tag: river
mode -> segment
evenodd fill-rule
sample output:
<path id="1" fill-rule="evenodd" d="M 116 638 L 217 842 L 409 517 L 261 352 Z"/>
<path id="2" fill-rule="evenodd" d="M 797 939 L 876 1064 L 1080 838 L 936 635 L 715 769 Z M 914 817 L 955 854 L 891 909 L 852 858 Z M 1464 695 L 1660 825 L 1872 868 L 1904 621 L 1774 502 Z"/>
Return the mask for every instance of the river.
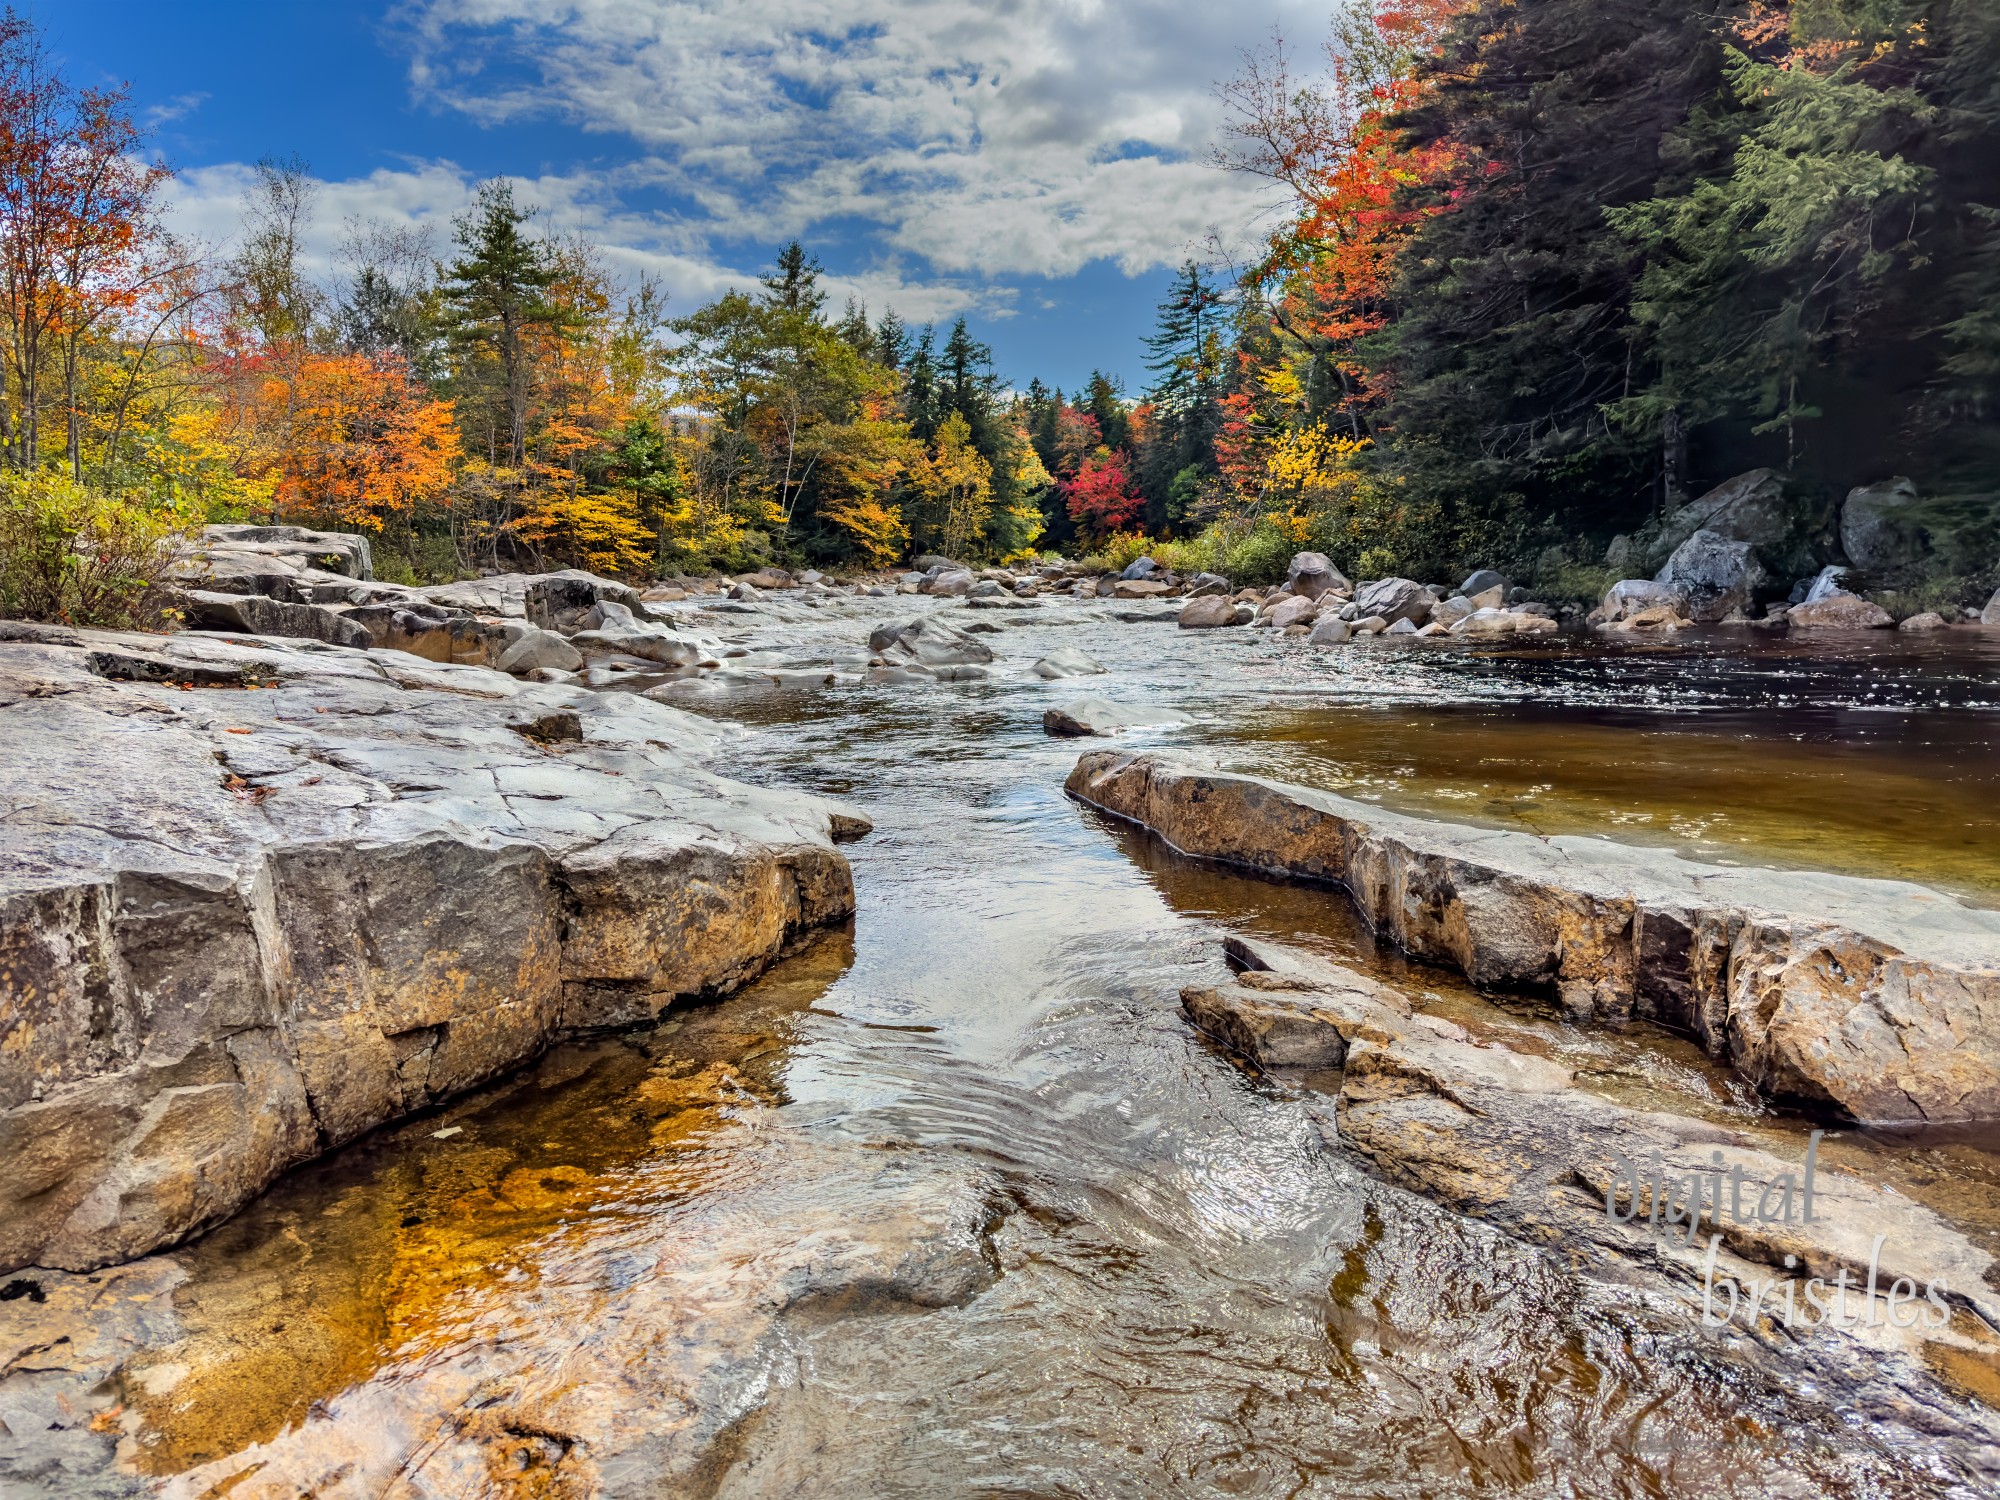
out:
<path id="1" fill-rule="evenodd" d="M 707 692 L 683 704 L 747 726 L 725 773 L 850 798 L 877 826 L 849 847 L 860 901 L 851 932 L 827 934 L 734 998 L 673 1011 L 657 1028 L 568 1044 L 522 1074 L 305 1167 L 181 1255 L 188 1277 L 173 1295 L 185 1336 L 139 1358 L 129 1381 L 128 1455 L 143 1472 L 168 1476 L 267 1439 L 360 1384 L 411 1380 L 471 1342 L 521 1340 L 545 1370 L 604 1345 L 605 1330 L 562 1322 L 568 1296 L 604 1299 L 635 1275 L 730 1278 L 798 1224 L 866 1217 L 892 1162 L 928 1162 L 982 1194 L 979 1284 L 936 1307 L 858 1289 L 731 1351 L 732 1408 L 674 1477 L 626 1475 L 619 1492 L 721 1495 L 1244 1496 L 1967 1496 L 1982 1492 L 1962 1448 L 1851 1407 L 1839 1389 L 1734 1356 L 1639 1290 L 1560 1269 L 1544 1254 L 1376 1180 L 1338 1145 L 1324 1079 L 1260 1076 L 1191 1031 L 1177 1007 L 1180 987 L 1223 977 L 1222 937 L 1236 931 L 1313 948 L 1400 986 L 1471 1027 L 1586 1068 L 1604 1091 L 1792 1139 L 1813 1123 L 1775 1115 L 1686 1041 L 1649 1029 L 1576 1031 L 1535 1000 L 1488 996 L 1377 948 L 1340 894 L 1195 864 L 1063 797 L 1079 744 L 1043 734 L 1042 709 L 1086 694 L 1184 712 L 1192 723 L 1126 737 L 1441 817 L 1671 844 L 1713 860 L 1791 863 L 1920 879 L 1992 905 L 2000 892 L 2000 633 L 1822 645 L 1708 631 L 1674 647 L 1614 650 L 1568 643 L 1482 652 L 1381 640 L 1323 652 L 1248 630 L 1198 632 L 1068 602 L 978 615 L 1000 660 L 986 682 Z M 2000 1252 L 2000 1161 L 1975 1133 L 1893 1142 L 1835 1129 L 1830 1159 L 1895 1183 Z M 924 601 L 869 600 L 706 617 L 745 666 L 857 668 L 868 625 Z M 1024 669 L 1058 645 L 1084 649 L 1107 675 L 1046 683 Z M 2000 1375 L 1974 1362 L 1941 1370 L 1947 1392 L 2000 1401 Z M 671 1424 L 665 1397 L 634 1402 L 630 1422 Z"/>

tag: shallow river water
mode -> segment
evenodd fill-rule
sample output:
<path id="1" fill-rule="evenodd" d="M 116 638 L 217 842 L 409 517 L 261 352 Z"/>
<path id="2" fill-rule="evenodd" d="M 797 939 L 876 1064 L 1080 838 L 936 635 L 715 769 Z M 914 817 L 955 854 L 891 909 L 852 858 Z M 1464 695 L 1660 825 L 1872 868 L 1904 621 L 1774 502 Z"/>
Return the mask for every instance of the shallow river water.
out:
<path id="1" fill-rule="evenodd" d="M 1191 726 L 1127 737 L 1441 816 L 1672 844 L 1712 859 L 1786 862 L 1914 878 L 2000 903 L 2000 649 L 1971 637 L 1819 648 L 1718 636 L 1669 652 L 1484 654 L 1377 643 L 1324 654 L 1247 631 L 1188 633 L 1065 604 L 983 616 L 1000 661 L 990 682 L 713 695 L 686 704 L 748 726 L 726 773 L 851 798 L 875 819 L 875 833 L 851 846 L 859 913 L 734 999 L 671 1012 L 660 1027 L 567 1045 L 522 1074 L 299 1171 L 189 1251 L 176 1305 L 187 1338 L 136 1368 L 132 1455 L 145 1472 L 167 1475 L 267 1438 L 356 1382 L 418 1367 L 458 1341 L 541 1318 L 538 1287 L 616 1280 L 634 1234 L 756 1246 L 755 1187 L 786 1140 L 940 1152 L 992 1186 L 991 1281 L 960 1305 L 924 1309 L 855 1299 L 760 1345 L 756 1398 L 678 1494 L 825 1496 L 1906 1496 L 1979 1494 L 1949 1450 L 1845 1410 L 1837 1392 L 1791 1387 L 1699 1337 L 1677 1310 L 1567 1271 L 1503 1236 L 1375 1181 L 1332 1141 L 1332 1100 L 1309 1079 L 1257 1077 L 1193 1033 L 1178 1012 L 1180 987 L 1223 977 L 1222 936 L 1240 931 L 1312 947 L 1392 981 L 1475 1028 L 1569 1060 L 1611 1093 L 1794 1138 L 1810 1123 L 1773 1117 L 1690 1044 L 1654 1031 L 1575 1031 L 1539 1002 L 1490 997 L 1377 949 L 1340 894 L 1194 864 L 1064 798 L 1079 744 L 1043 734 L 1042 709 L 1086 694 L 1183 710 Z M 2000 1251 L 2000 1169 L 1978 1139 L 1883 1142 L 1836 1131 L 1828 1152 L 1946 1210 L 1979 1243 Z M 724 637 L 773 644 L 773 660 L 850 666 L 868 625 L 911 600 L 712 619 Z M 1059 644 L 1087 650 L 1109 674 L 1049 684 L 1023 669 Z M 1961 1391 L 2000 1402 L 2000 1375 L 1974 1364 L 1941 1372 Z M 829 1177 L 831 1208 L 862 1207 L 868 1176 Z"/>

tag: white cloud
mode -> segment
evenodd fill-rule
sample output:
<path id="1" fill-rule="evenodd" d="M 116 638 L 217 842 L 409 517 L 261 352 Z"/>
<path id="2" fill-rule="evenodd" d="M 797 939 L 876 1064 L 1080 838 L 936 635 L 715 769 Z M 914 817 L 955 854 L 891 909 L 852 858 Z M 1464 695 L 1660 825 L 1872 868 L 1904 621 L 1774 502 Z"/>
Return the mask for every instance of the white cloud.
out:
<path id="1" fill-rule="evenodd" d="M 148 127 L 156 127 L 183 119 L 194 113 L 211 96 L 205 92 L 192 92 L 176 96 L 164 103 L 154 105 L 145 110 L 144 117 Z"/>
<path id="2" fill-rule="evenodd" d="M 711 257 L 675 216 L 636 211 L 624 205 L 620 190 L 629 185 L 622 174 L 579 173 L 512 179 L 518 201 L 541 209 L 546 230 L 556 233 L 581 232 L 601 246 L 612 269 L 631 283 L 644 273 L 658 277 L 680 311 L 687 311 L 732 287 L 750 288 L 760 270 Z M 320 279 L 329 281 L 339 272 L 339 251 L 353 221 L 378 221 L 397 226 L 430 226 L 440 255 L 448 254 L 451 222 L 472 206 L 478 182 L 452 162 L 427 162 L 376 171 L 362 178 L 320 183 L 305 246 L 306 266 Z M 929 321 L 976 309 L 990 317 L 1007 315 L 1013 294 L 961 278 L 907 277 L 900 261 L 891 259 L 863 271 L 825 277 L 824 282 L 836 305 L 851 295 L 877 310 L 891 305 L 911 321 Z M 256 180 L 254 167 L 235 163 L 187 169 L 170 184 L 167 226 L 179 236 L 226 251 L 241 230 L 243 196 Z"/>
<path id="3" fill-rule="evenodd" d="M 768 241 L 860 219 L 877 242 L 948 274 L 1065 276 L 1094 260 L 1111 259 L 1130 275 L 1177 261 L 1214 230 L 1239 240 L 1267 200 L 1258 186 L 1207 167 L 1200 159 L 1219 121 L 1211 86 L 1270 22 L 1311 35 L 1325 27 L 1327 0 L 1266 0 L 1266 12 L 1175 0 L 434 0 L 415 0 L 405 15 L 418 94 L 488 125 L 551 118 L 633 142 L 643 154 L 633 171 L 703 214 L 702 231 L 722 242 Z"/>

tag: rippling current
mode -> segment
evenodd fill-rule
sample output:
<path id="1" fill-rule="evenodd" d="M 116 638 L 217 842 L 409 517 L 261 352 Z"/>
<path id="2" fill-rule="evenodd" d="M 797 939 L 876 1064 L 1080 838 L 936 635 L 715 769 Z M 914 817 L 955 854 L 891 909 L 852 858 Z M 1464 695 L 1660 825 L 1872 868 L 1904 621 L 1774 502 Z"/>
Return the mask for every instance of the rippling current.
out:
<path id="1" fill-rule="evenodd" d="M 849 797 L 875 819 L 875 834 L 849 847 L 860 899 L 851 934 L 828 934 L 737 998 L 672 1012 L 658 1028 L 565 1046 L 522 1075 L 302 1169 L 191 1250 L 177 1304 L 189 1336 L 141 1399 L 140 1463 L 163 1475 L 267 1437 L 345 1387 L 455 1338 L 452 1307 L 472 1296 L 504 1317 L 514 1283 L 615 1274 L 615 1215 L 642 1216 L 652 1233 L 757 1241 L 762 1225 L 734 1209 L 769 1146 L 730 1101 L 753 1097 L 809 1139 L 940 1150 L 998 1184 L 992 1283 L 961 1306 L 855 1306 L 797 1323 L 765 1352 L 760 1405 L 730 1431 L 692 1492 L 728 1496 L 1909 1496 L 1975 1494 L 1949 1457 L 1705 1344 L 1678 1307 L 1567 1272 L 1504 1236 L 1376 1182 L 1333 1141 L 1332 1098 L 1310 1080 L 1257 1077 L 1192 1033 L 1177 1009 L 1181 986 L 1222 978 L 1221 937 L 1242 931 L 1314 947 L 1408 989 L 1476 1027 L 1588 1065 L 1616 1092 L 1781 1135 L 1796 1134 L 1687 1044 L 1657 1033 L 1576 1032 L 1534 1002 L 1497 1001 L 1377 950 L 1339 895 L 1194 865 L 1064 799 L 1078 745 L 1042 733 L 1043 708 L 1086 695 L 1183 710 L 1193 725 L 1128 737 L 1446 817 L 1663 842 L 1709 858 L 1789 862 L 1908 876 L 2000 901 L 2000 649 L 1971 639 L 1813 648 L 1718 637 L 1668 652 L 1465 653 L 1382 643 L 1323 654 L 1244 630 L 1195 634 L 1061 605 L 982 616 L 999 659 L 990 682 L 713 694 L 685 705 L 748 726 L 724 772 Z M 1829 1142 L 1835 1160 L 1865 1161 L 2000 1251 L 2000 1174 L 1977 1140 L 1879 1144 L 1848 1133 Z M 710 620 L 767 661 L 851 668 L 868 625 L 906 600 Z M 1104 676 L 1046 683 L 1024 669 L 1059 645 L 1080 647 L 1111 670 Z M 858 1205 L 869 1182 L 846 1175 L 826 1187 Z"/>

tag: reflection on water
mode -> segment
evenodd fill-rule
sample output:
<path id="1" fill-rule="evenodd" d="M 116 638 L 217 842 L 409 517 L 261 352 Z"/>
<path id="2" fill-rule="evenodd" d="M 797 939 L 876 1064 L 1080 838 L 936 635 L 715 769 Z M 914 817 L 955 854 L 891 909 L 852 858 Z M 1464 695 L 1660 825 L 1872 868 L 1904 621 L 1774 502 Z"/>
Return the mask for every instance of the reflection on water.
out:
<path id="1" fill-rule="evenodd" d="M 801 1015 L 852 959 L 851 939 L 836 932 L 779 966 L 751 995 L 730 1006 L 700 1008 L 649 1030 L 563 1046 L 524 1073 L 445 1108 L 376 1132 L 355 1146 L 286 1179 L 183 1255 L 191 1277 L 176 1299 L 187 1340 L 133 1366 L 130 1399 L 146 1418 L 138 1459 L 149 1473 L 171 1473 L 236 1451 L 304 1418 L 313 1403 L 374 1372 L 388 1352 L 425 1337 L 466 1293 L 507 1280 L 546 1237 L 634 1188 L 625 1168 L 670 1159 L 697 1185 L 727 1147 L 718 1136 L 737 1100 L 783 1102 L 783 1059 Z"/>
<path id="2" fill-rule="evenodd" d="M 1546 834 L 1598 833 L 1676 848 L 1694 859 L 1800 865 L 1959 888 L 2000 899 L 2000 745 L 1979 717 L 1816 708 L 1668 712 L 1529 704 L 1269 713 L 1229 731 L 1231 765 L 1379 802 L 1388 807 Z"/>
<path id="3" fill-rule="evenodd" d="M 1296 777 L 1516 819 L 1542 818 L 1584 826 L 1613 812 L 1728 815 L 1727 828 L 1782 840 L 1793 818 L 1817 820 L 1801 859 L 1840 845 L 1877 873 L 1943 858 L 1967 885 L 1989 885 L 1992 854 L 1935 825 L 1992 816 L 1990 759 L 1955 760 L 1952 744 L 1989 744 L 1994 673 L 1984 657 L 1866 645 L 1913 713 L 1893 745 L 1854 733 L 1855 663 L 1778 648 L 1747 663 L 1689 652 L 1654 662 L 1590 650 L 1472 657 L 1383 646 L 1325 655 L 1245 633 L 1070 622 L 1054 610 L 991 636 L 1004 673 L 986 684 L 763 695 L 727 710 L 756 727 L 733 772 L 857 798 L 879 831 L 852 847 L 860 905 L 853 940 L 826 943 L 732 1001 L 672 1014 L 664 1027 L 562 1048 L 526 1074 L 307 1168 L 196 1247 L 179 1304 L 191 1336 L 136 1372 L 149 1468 L 162 1473 L 266 1435 L 376 1367 L 391 1346 L 450 1347 L 473 1290 L 490 1307 L 537 1248 L 560 1236 L 576 1274 L 589 1274 L 597 1216 L 645 1213 L 671 1237 L 682 1195 L 726 1193 L 741 1153 L 731 1101 L 759 1099 L 819 1138 L 920 1143 L 999 1175 L 1009 1209 L 991 1237 L 1002 1276 L 961 1308 L 828 1318 L 797 1332 L 796 1370 L 732 1447 L 714 1494 L 1218 1495 L 1887 1496 L 1967 1494 L 1948 1455 L 1842 1411 L 1838 1392 L 1792 1389 L 1703 1345 L 1680 1308 L 1557 1272 L 1545 1257 L 1373 1180 L 1334 1145 L 1329 1098 L 1243 1068 L 1187 1030 L 1177 991 L 1223 977 L 1220 936 L 1236 930 L 1308 945 L 1375 973 L 1478 1032 L 1562 1059 L 1607 1093 L 1794 1140 L 1806 1123 L 1778 1118 L 1686 1041 L 1651 1030 L 1578 1032 L 1532 1001 L 1497 1002 L 1377 947 L 1339 894 L 1195 865 L 1066 802 L 1059 789 L 1077 748 L 1042 735 L 1040 710 L 1082 691 L 1017 670 L 1056 645 L 1081 646 L 1112 670 L 1086 690 L 1192 713 L 1196 727 L 1133 741 L 1184 745 Z M 1828 1158 L 1903 1185 L 2000 1250 L 2000 1187 L 1979 1141 L 1886 1142 L 1849 1132 L 1828 1141 Z M 866 635 L 866 616 L 795 628 L 794 657 Z"/>

